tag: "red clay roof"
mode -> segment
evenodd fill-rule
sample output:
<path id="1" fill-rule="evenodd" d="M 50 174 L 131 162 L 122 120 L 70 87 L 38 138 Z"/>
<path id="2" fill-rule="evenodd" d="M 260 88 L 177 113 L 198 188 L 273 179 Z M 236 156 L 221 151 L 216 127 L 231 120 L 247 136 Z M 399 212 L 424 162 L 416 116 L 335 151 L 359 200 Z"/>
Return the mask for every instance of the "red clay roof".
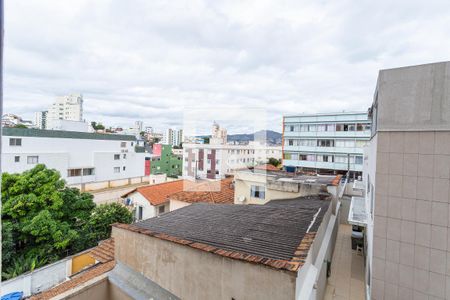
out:
<path id="1" fill-rule="evenodd" d="M 105 263 L 114 260 L 114 240 L 115 239 L 111 238 L 100 242 L 98 246 L 91 250 L 90 255 L 91 256 L 98 261 L 102 263 Z"/>
<path id="2" fill-rule="evenodd" d="M 280 171 L 280 169 L 270 164 L 262 164 L 264 165 L 259 165 L 254 167 L 254 169 L 262 170 L 273 171 Z"/>
<path id="3" fill-rule="evenodd" d="M 190 190 L 176 193 L 170 196 L 170 200 L 176 200 L 191 203 L 197 203 L 202 202 L 206 203 L 223 204 L 234 204 L 234 195 L 233 178 L 228 178 L 220 180 L 221 181 L 206 182 L 187 188 Z"/>
<path id="4" fill-rule="evenodd" d="M 169 196 L 184 190 L 186 186 L 190 184 L 189 181 L 183 180 L 174 181 L 157 184 L 147 186 L 139 187 L 133 190 L 122 196 L 125 197 L 134 192 L 139 192 L 143 196 L 153 205 L 159 205 L 164 203 L 168 201 Z"/>

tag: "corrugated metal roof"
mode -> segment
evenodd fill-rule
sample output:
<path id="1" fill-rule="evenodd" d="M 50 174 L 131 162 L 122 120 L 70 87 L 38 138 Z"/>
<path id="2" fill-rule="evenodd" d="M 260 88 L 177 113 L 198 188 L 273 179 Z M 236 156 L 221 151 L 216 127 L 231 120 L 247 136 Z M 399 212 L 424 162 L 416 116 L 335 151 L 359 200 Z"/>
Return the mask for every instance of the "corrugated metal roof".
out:
<path id="1" fill-rule="evenodd" d="M 314 202 L 312 198 L 307 201 L 298 201 L 287 206 L 279 205 L 274 206 L 268 205 L 242 205 L 208 204 L 199 203 L 188 206 L 157 217 L 138 222 L 132 226 L 175 237 L 212 246 L 224 250 L 235 251 L 277 260 L 292 260 L 299 245 L 311 226 L 315 229 L 320 225 L 324 214 L 330 204 L 330 200 L 320 200 L 318 196 Z"/>

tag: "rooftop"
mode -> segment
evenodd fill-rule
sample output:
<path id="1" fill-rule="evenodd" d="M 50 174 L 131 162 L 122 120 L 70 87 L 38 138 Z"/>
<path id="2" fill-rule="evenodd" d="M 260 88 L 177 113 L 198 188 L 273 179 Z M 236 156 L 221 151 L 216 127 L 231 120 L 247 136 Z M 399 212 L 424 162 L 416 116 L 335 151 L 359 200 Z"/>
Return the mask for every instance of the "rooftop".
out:
<path id="1" fill-rule="evenodd" d="M 125 194 L 121 197 L 123 198 L 135 192 L 139 193 L 145 198 L 153 205 L 160 205 L 164 203 L 169 201 L 169 197 L 176 193 L 184 191 L 186 187 L 190 185 L 189 181 L 183 180 L 175 180 L 177 181 L 166 182 L 158 184 L 150 185 L 136 188 Z"/>
<path id="2" fill-rule="evenodd" d="M 28 128 L 17 128 L 3 127 L 2 132 L 4 136 L 32 137 L 57 138 L 83 139 L 96 140 L 106 140 L 129 141 L 135 141 L 136 137 L 132 135 L 106 134 L 99 133 L 79 132 L 72 131 L 52 130 L 47 130 Z"/>
<path id="3" fill-rule="evenodd" d="M 234 197 L 233 178 L 227 178 L 219 181 L 208 181 L 195 186 L 186 191 L 182 191 L 174 194 L 170 196 L 170 200 L 176 200 L 191 203 L 197 203 L 201 202 L 205 203 L 224 204 L 234 204 Z"/>
<path id="4" fill-rule="evenodd" d="M 177 243 L 230 258 L 266 265 L 279 269 L 283 269 L 296 272 L 303 264 L 321 221 L 330 204 L 330 200 L 321 200 L 319 196 L 314 197 L 299 198 L 285 206 L 281 204 L 273 205 L 230 205 L 197 203 L 168 213 L 161 216 L 145 220 L 131 225 L 117 224 L 113 226 Z"/>

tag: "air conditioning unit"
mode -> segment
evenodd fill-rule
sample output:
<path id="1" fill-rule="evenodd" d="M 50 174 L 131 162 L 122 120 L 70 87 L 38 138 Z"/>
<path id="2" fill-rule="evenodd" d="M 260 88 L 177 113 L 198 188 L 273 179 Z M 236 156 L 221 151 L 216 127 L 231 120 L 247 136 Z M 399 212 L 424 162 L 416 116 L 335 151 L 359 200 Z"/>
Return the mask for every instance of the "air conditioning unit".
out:
<path id="1" fill-rule="evenodd" d="M 242 195 L 238 197 L 238 199 L 237 197 L 238 201 L 243 202 L 246 200 L 246 197 Z"/>

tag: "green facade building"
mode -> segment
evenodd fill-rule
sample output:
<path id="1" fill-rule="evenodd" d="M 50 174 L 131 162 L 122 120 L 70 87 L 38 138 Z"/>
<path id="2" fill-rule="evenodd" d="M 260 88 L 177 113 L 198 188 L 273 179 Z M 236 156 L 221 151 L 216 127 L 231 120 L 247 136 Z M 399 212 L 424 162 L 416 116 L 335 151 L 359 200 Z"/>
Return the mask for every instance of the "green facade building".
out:
<path id="1" fill-rule="evenodd" d="M 172 152 L 172 145 L 167 145 L 155 144 L 153 148 L 153 154 L 157 156 L 152 158 L 150 166 L 151 166 L 151 174 L 165 174 L 169 177 L 177 177 L 182 175 L 182 163 L 183 161 L 181 156 L 174 155 Z"/>

